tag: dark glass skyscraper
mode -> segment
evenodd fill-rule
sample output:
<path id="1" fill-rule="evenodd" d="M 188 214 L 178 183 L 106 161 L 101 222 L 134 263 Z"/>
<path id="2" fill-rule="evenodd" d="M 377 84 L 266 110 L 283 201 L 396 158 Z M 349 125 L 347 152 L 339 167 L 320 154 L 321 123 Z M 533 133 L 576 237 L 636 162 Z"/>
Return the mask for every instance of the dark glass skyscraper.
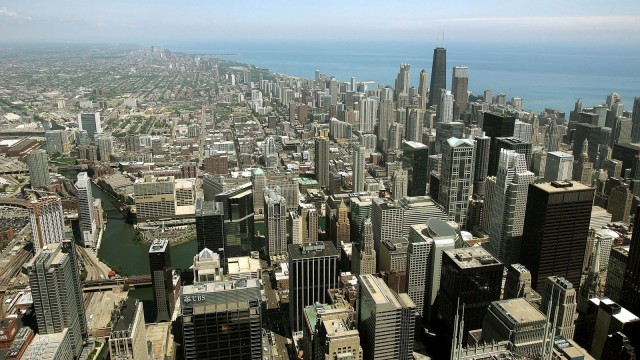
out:
<path id="1" fill-rule="evenodd" d="M 197 253 L 199 253 L 205 248 L 217 252 L 224 260 L 224 251 L 220 250 L 226 247 L 226 239 L 224 225 L 224 208 L 222 202 L 206 201 L 202 198 L 196 199 L 196 211 L 195 215 L 197 243 Z"/>
<path id="2" fill-rule="evenodd" d="M 485 132 L 485 135 L 491 138 L 488 170 L 487 175 L 490 176 L 496 176 L 498 164 L 497 160 L 499 157 L 499 151 L 496 145 L 496 138 L 501 137 L 510 137 L 514 135 L 515 117 L 499 115 L 499 114 L 488 113 L 484 113 L 482 130 Z"/>
<path id="3" fill-rule="evenodd" d="M 157 239 L 152 242 L 149 251 L 149 262 L 151 278 L 153 290 L 154 303 L 156 312 L 156 322 L 171 321 L 174 307 L 172 274 L 170 250 L 168 240 L 161 239 Z"/>
<path id="4" fill-rule="evenodd" d="M 228 257 L 248 256 L 252 249 L 251 247 L 254 236 L 254 213 L 252 183 L 246 183 L 231 190 L 215 195 L 215 202 L 221 202 L 224 209 L 224 228 L 226 239 L 225 256 Z"/>
<path id="5" fill-rule="evenodd" d="M 631 136 L 632 142 L 640 142 L 640 97 L 636 97 L 634 100 L 632 116 L 632 132 Z"/>
<path id="6" fill-rule="evenodd" d="M 427 146 L 421 143 L 410 141 L 405 141 L 402 146 L 403 152 L 403 158 L 402 163 L 403 169 L 407 170 L 408 174 L 408 185 L 407 194 L 410 196 L 422 196 L 426 195 L 426 186 L 429 174 L 428 168 L 429 158 L 429 151 Z"/>
<path id="7" fill-rule="evenodd" d="M 594 189 L 577 182 L 558 181 L 556 182 L 530 185 L 524 223 L 520 261 L 531 272 L 532 288 L 539 292 L 543 292 L 545 288 L 545 281 L 550 276 L 556 276 L 563 277 L 573 284 L 580 284 L 580 280 L 588 234 L 594 194 Z"/>
<path id="8" fill-rule="evenodd" d="M 635 314 L 640 314 L 640 206 L 636 210 L 633 227 L 633 232 L 627 261 L 620 302 L 620 305 Z"/>
<path id="9" fill-rule="evenodd" d="M 339 255 L 334 245 L 330 242 L 315 242 L 303 244 L 292 244 L 288 245 L 289 261 L 289 319 L 292 331 L 301 331 L 303 327 L 304 316 L 303 315 L 304 307 L 312 305 L 316 302 L 326 303 L 328 299 L 328 290 L 336 288 L 338 284 L 338 261 Z"/>
<path id="10" fill-rule="evenodd" d="M 440 103 L 440 89 L 446 89 L 446 49 L 442 47 L 436 47 L 434 50 L 431 75 L 432 74 L 429 91 L 429 102 L 428 106 L 436 105 Z"/>

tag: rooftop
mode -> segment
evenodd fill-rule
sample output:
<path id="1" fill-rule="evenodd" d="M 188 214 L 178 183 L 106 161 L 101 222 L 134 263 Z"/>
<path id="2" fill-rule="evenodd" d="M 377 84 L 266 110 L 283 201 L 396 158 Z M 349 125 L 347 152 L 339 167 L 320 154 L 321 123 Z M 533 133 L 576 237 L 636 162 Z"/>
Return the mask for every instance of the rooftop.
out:
<path id="1" fill-rule="evenodd" d="M 503 300 L 494 302 L 493 305 L 497 309 L 504 315 L 515 323 L 545 322 L 546 318 L 540 311 L 531 305 L 528 301 L 523 298 L 517 298 L 515 299 Z"/>
<path id="2" fill-rule="evenodd" d="M 533 186 L 537 187 L 542 190 L 549 193 L 557 193 L 575 191 L 579 191 L 592 190 L 594 189 L 581 183 L 573 181 L 553 181 L 555 182 L 547 183 L 533 184 Z"/>
<path id="3" fill-rule="evenodd" d="M 450 258 L 458 267 L 462 269 L 475 268 L 488 267 L 502 264 L 487 251 L 481 247 L 477 246 L 468 248 L 451 250 L 447 250 L 443 253 Z"/>
<path id="4" fill-rule="evenodd" d="M 149 250 L 149 253 L 156 253 L 165 252 L 169 243 L 169 241 L 165 239 L 154 239 L 152 243 Z"/>
<path id="5" fill-rule="evenodd" d="M 339 255 L 335 247 L 332 242 L 326 242 L 320 241 L 318 242 L 308 243 L 300 245 L 301 244 L 289 244 L 288 246 L 290 258 L 292 260 L 310 258 L 332 256 L 338 257 Z"/>

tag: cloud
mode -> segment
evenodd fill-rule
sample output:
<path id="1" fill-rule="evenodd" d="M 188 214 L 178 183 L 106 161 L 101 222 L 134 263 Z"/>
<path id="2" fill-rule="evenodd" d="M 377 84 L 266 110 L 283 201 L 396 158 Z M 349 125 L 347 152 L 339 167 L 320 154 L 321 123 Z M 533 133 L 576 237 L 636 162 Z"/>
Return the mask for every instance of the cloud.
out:
<path id="1" fill-rule="evenodd" d="M 0 8 L 0 17 L 6 17 L 31 21 L 33 17 L 29 16 L 19 16 L 17 12 L 10 10 L 5 7 L 1 7 L 3 8 Z"/>

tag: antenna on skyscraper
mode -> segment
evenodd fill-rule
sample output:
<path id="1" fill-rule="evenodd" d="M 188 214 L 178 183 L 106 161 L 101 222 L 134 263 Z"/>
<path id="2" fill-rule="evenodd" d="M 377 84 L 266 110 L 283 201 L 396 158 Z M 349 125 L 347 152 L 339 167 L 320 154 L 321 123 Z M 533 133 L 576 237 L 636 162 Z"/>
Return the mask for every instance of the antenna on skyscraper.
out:
<path id="1" fill-rule="evenodd" d="M 442 35 L 443 33 L 442 42 L 442 46 L 440 47 L 444 48 L 444 38 L 445 40 L 444 33 L 444 25 L 443 28 Z"/>

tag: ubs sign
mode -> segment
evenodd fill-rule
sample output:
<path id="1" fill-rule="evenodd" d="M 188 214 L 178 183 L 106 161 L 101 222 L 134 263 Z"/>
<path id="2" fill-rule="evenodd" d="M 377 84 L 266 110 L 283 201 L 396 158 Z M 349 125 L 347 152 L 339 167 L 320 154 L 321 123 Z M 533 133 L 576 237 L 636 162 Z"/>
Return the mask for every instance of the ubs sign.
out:
<path id="1" fill-rule="evenodd" d="M 184 295 L 183 298 L 183 302 L 184 304 L 188 304 L 204 302 L 206 299 L 205 295 Z"/>

